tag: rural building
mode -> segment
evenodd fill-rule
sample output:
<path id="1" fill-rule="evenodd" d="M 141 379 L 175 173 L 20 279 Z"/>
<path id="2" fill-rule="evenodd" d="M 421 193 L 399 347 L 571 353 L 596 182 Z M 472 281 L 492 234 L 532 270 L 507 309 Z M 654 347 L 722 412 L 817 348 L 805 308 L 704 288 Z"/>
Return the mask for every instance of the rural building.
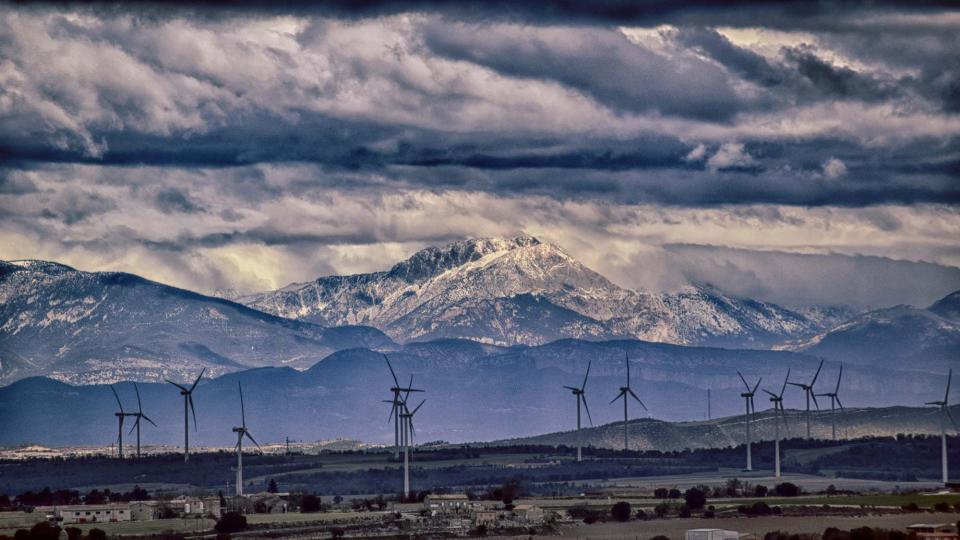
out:
<path id="1" fill-rule="evenodd" d="M 960 535 L 956 526 L 951 524 L 920 524 L 909 525 L 907 528 L 918 540 L 960 540 Z"/>
<path id="2" fill-rule="evenodd" d="M 435 516 L 441 514 L 450 514 L 466 512 L 470 509 L 470 502 L 468 497 L 464 494 L 442 494 L 438 495 L 430 494 L 425 497 L 424 502 L 424 509 L 428 511 Z"/>
<path id="3" fill-rule="evenodd" d="M 545 517 L 543 509 L 537 506 L 529 504 L 521 504 L 514 507 L 513 512 L 516 516 L 518 520 L 532 524 L 538 524 L 543 522 Z"/>
<path id="4" fill-rule="evenodd" d="M 50 507 L 43 507 L 47 513 L 56 516 L 65 524 L 109 522 L 131 521 L 131 511 L 129 503 L 111 503 L 99 505 L 73 505 Z"/>
<path id="5" fill-rule="evenodd" d="M 686 531 L 685 536 L 685 540 L 740 540 L 741 536 L 738 532 L 720 529 L 694 529 Z"/>
<path id="6" fill-rule="evenodd" d="M 497 511 L 493 510 L 478 510 L 474 512 L 474 526 L 491 526 L 496 524 L 498 515 Z"/>

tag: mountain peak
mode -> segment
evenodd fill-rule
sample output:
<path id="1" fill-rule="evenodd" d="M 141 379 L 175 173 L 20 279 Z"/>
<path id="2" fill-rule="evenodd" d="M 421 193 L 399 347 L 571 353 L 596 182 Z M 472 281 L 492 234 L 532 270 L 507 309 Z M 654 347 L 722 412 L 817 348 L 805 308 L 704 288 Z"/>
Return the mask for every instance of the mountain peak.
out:
<path id="1" fill-rule="evenodd" d="M 474 238 L 454 242 L 442 247 L 429 247 L 417 252 L 406 260 L 396 264 L 387 272 L 387 276 L 411 283 L 433 276 L 468 263 L 476 261 L 493 253 L 509 251 L 542 244 L 540 240 L 532 236 L 523 234 L 513 237 L 496 237 Z"/>

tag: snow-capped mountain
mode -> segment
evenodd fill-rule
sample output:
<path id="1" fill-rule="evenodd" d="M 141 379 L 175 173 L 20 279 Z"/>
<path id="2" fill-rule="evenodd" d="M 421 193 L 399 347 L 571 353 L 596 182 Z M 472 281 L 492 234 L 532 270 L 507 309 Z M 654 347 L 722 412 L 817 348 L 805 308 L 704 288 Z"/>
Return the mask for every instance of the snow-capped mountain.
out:
<path id="1" fill-rule="evenodd" d="M 322 277 L 313 282 L 292 284 L 282 289 L 238 298 L 248 306 L 279 316 L 330 325 L 359 324 L 375 326 L 400 342 L 453 336 L 506 345 L 544 343 L 561 337 L 595 339 L 630 337 L 667 343 L 762 347 L 794 337 L 810 335 L 822 330 L 824 318 L 813 318 L 770 303 L 731 297 L 709 286 L 691 286 L 672 293 L 637 292 L 620 287 L 576 260 L 559 247 L 527 235 L 513 238 L 489 238 L 460 241 L 441 248 L 426 248 L 387 271 L 359 275 Z"/>
<path id="2" fill-rule="evenodd" d="M 206 367 L 210 376 L 252 367 L 285 365 L 304 369 L 337 349 L 359 346 L 384 347 L 393 343 L 377 329 L 359 327 L 328 329 L 314 324 L 275 317 L 226 300 L 206 296 L 153 282 L 131 274 L 82 272 L 61 264 L 41 261 L 0 262 L 0 384 L 33 375 L 44 375 L 76 383 L 109 382 L 120 380 L 160 380 L 167 378 L 182 380 Z"/>

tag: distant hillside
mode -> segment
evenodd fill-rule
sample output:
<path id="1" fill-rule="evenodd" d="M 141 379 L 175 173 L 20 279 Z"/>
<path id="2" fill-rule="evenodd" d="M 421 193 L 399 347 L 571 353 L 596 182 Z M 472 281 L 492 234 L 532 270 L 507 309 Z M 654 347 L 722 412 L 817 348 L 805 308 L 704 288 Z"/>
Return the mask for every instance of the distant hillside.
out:
<path id="1" fill-rule="evenodd" d="M 794 380 L 810 379 L 819 359 L 790 352 L 750 351 L 689 347 L 628 340 L 604 342 L 565 340 L 538 347 L 496 347 L 459 339 L 408 344 L 389 354 L 402 382 L 414 375 L 414 385 L 427 391 L 412 398 L 428 400 L 416 417 L 417 441 L 443 440 L 455 442 L 484 441 L 531 436 L 570 429 L 574 422 L 575 402 L 563 385 L 580 384 L 589 361 L 593 363 L 586 396 L 597 426 L 617 421 L 623 412 L 619 405 L 609 405 L 625 378 L 624 358 L 629 353 L 633 387 L 651 410 L 644 414 L 636 404 L 631 405 L 632 418 L 650 417 L 671 421 L 706 417 L 706 388 L 712 388 L 712 411 L 717 416 L 736 415 L 742 408 L 740 370 L 751 380 L 763 376 L 762 388 L 779 388 L 788 367 Z M 387 444 L 393 439 L 393 427 L 387 421 L 392 380 L 381 353 L 364 348 L 337 351 L 303 372 L 288 368 L 261 368 L 231 373 L 199 383 L 195 398 L 200 429 L 191 437 L 200 444 L 229 445 L 239 416 L 238 381 L 244 382 L 248 424 L 261 442 L 291 439 L 310 441 L 340 437 Z M 35 443 L 47 445 L 108 444 L 116 437 L 115 403 L 109 388 L 103 385 L 73 386 L 43 378 L 29 378 L 0 389 L 0 445 Z M 937 374 L 848 366 L 840 390 L 845 404 L 852 407 L 915 404 L 942 397 L 944 378 Z M 177 389 L 167 384 L 140 384 L 145 409 L 161 426 L 143 431 L 147 443 L 181 444 L 183 405 Z M 827 363 L 816 386 L 819 392 L 833 386 L 838 366 Z M 649 442 L 671 447 L 688 438 L 663 431 Z M 131 383 L 116 385 L 128 409 L 136 404 Z M 734 424 L 709 436 L 719 444 L 737 437 Z M 802 405 L 802 393 L 790 386 L 785 397 L 788 408 Z M 608 437 L 616 441 L 615 427 Z"/>
<path id="2" fill-rule="evenodd" d="M 394 343 L 381 332 L 370 327 L 325 328 L 314 324 L 283 319 L 231 302 L 156 283 L 131 274 L 108 272 L 82 272 L 61 264 L 39 261 L 0 262 L 0 384 L 37 374 L 77 383 L 110 382 L 120 380 L 161 380 L 165 378 L 184 380 L 206 367 L 210 376 L 260 366 L 286 366 L 307 368 L 334 351 L 355 346 L 391 347 Z"/>
<path id="3" fill-rule="evenodd" d="M 945 372 L 949 367 L 960 367 L 960 290 L 942 299 L 925 309 L 908 306 L 899 306 L 863 313 L 833 328 L 810 339 L 793 344 L 788 348 L 834 360 L 865 365 L 882 366 L 897 369 L 903 368 Z"/>
<path id="4" fill-rule="evenodd" d="M 699 422 L 668 422 L 652 419 L 637 419 L 629 421 L 629 444 L 632 449 L 669 451 L 675 450 L 737 446 L 746 442 L 746 416 L 740 415 Z M 937 409 L 910 407 L 887 407 L 883 408 L 855 408 L 837 412 L 837 439 L 852 439 L 867 436 L 895 436 L 899 434 L 920 434 L 935 435 L 940 433 L 940 418 Z M 618 422 L 582 429 L 583 446 L 618 449 L 623 449 L 623 422 Z M 576 446 L 578 434 L 573 430 L 522 438 L 504 440 L 491 443 L 500 446 L 521 445 Z M 774 414 L 770 410 L 758 412 L 753 419 L 751 429 L 753 441 L 775 440 Z M 780 424 L 782 438 L 804 437 L 806 432 L 805 412 L 801 410 L 786 410 L 787 430 Z M 832 435 L 830 412 L 811 414 L 811 433 L 814 438 L 830 439 Z M 954 415 L 960 414 L 960 405 L 953 405 L 952 411 Z"/>

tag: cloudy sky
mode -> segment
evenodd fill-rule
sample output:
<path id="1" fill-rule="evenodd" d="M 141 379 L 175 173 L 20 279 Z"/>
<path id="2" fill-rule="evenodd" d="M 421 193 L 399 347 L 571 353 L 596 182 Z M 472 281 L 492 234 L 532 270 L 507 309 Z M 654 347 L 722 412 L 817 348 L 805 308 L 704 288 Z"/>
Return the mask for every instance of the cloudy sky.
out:
<path id="1" fill-rule="evenodd" d="M 708 281 L 733 292 L 791 304 L 848 302 L 860 307 L 927 302 L 960 286 L 960 10 L 924 2 L 781 8 L 763 1 L 717 11 L 691 2 L 371 2 L 311 5 L 250 2 L 244 9 L 164 4 L 0 4 L 0 259 L 49 258 L 87 270 L 123 270 L 194 290 L 260 291 L 323 275 L 381 270 L 422 247 L 470 237 L 529 233 L 554 242 L 623 286 L 665 291 L 692 281 Z"/>

